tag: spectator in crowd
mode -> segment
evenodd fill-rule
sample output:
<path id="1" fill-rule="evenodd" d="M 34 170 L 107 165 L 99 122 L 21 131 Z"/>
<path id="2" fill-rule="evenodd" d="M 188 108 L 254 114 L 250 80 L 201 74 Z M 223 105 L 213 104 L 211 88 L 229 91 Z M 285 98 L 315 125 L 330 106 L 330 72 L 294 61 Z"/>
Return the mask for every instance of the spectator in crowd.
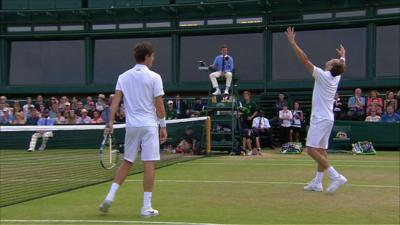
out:
<path id="1" fill-rule="evenodd" d="M 6 104 L 7 102 L 7 97 L 5 96 L 0 96 L 0 103 L 2 103 Z"/>
<path id="2" fill-rule="evenodd" d="M 53 132 L 51 131 L 43 131 L 37 130 L 32 136 L 29 146 L 28 152 L 36 151 L 35 150 L 35 149 L 37 141 L 38 138 L 42 138 L 42 143 L 38 150 L 42 151 L 45 150 L 48 140 L 51 137 L 53 137 Z M 37 125 L 42 126 L 52 126 L 55 124 L 55 120 L 49 117 L 49 113 L 48 109 L 46 109 L 42 112 L 42 116 L 37 123 Z"/>
<path id="3" fill-rule="evenodd" d="M 84 110 L 84 106 L 82 101 L 78 101 L 77 104 L 76 109 L 74 109 L 74 111 L 76 115 L 81 116 L 81 112 L 83 108 Z"/>
<path id="4" fill-rule="evenodd" d="M 57 117 L 57 113 L 59 112 L 58 108 L 58 104 L 56 103 L 51 103 L 49 113 L 50 118 L 55 118 Z"/>
<path id="5" fill-rule="evenodd" d="M 381 117 L 379 115 L 378 116 L 376 112 L 377 112 L 375 107 L 373 105 L 370 110 L 370 115 L 366 117 L 365 121 L 368 122 L 379 122 L 381 121 Z"/>
<path id="6" fill-rule="evenodd" d="M 58 107 L 60 111 L 69 110 L 72 108 L 66 109 L 65 108 L 67 101 L 69 104 L 69 100 L 67 96 L 62 96 L 60 99 L 59 106 L 60 107 Z M 71 106 L 70 104 L 69 106 Z"/>
<path id="7" fill-rule="evenodd" d="M 80 100 L 75 96 L 73 96 L 71 102 L 71 109 L 75 111 L 76 110 L 78 109 L 78 103 Z"/>
<path id="8" fill-rule="evenodd" d="M 55 119 L 56 122 L 54 122 L 58 125 L 61 125 L 66 124 L 66 118 L 64 117 L 62 112 L 58 111 Z"/>
<path id="9" fill-rule="evenodd" d="M 187 108 L 186 104 L 181 98 L 179 94 L 177 94 L 175 98 L 174 107 L 176 111 L 177 115 L 177 118 L 186 118 L 187 116 Z"/>
<path id="10" fill-rule="evenodd" d="M 196 152 L 196 147 L 197 139 L 194 131 L 192 127 L 188 126 L 189 127 L 186 127 L 183 139 L 178 145 L 175 150 L 176 153 L 191 154 L 195 154 Z"/>
<path id="11" fill-rule="evenodd" d="M 14 120 L 15 119 L 13 115 L 11 114 L 9 109 L 7 108 L 3 108 L 2 111 L 3 113 L 1 117 L 0 118 L 0 124 L 2 125 L 6 125 L 11 124 Z"/>
<path id="12" fill-rule="evenodd" d="M 397 97 L 397 106 L 400 104 L 400 90 L 399 90 L 396 95 Z M 399 115 L 400 113 L 400 107 L 397 107 L 397 112 Z"/>
<path id="13" fill-rule="evenodd" d="M 300 108 L 300 106 L 299 102 L 295 101 L 293 107 L 294 105 L 294 109 L 292 111 L 293 120 L 292 118 L 291 128 L 290 141 L 297 142 L 301 141 L 300 140 L 300 137 L 302 124 L 304 120 L 304 116 L 303 112 Z"/>
<path id="14" fill-rule="evenodd" d="M 102 112 L 104 109 L 106 105 L 106 98 L 104 94 L 99 94 L 98 97 L 97 101 L 95 105 L 96 105 L 96 110 L 100 112 Z"/>
<path id="15" fill-rule="evenodd" d="M 386 94 L 386 98 L 384 102 L 384 110 L 387 111 L 387 107 L 390 106 L 392 106 L 395 112 L 398 108 L 398 103 L 396 99 L 395 100 L 394 92 L 392 91 L 387 91 Z"/>
<path id="16" fill-rule="evenodd" d="M 64 105 L 64 111 L 71 111 L 72 110 L 71 103 L 69 102 L 65 102 Z"/>
<path id="17" fill-rule="evenodd" d="M 384 122 L 400 122 L 400 115 L 396 113 L 395 114 L 394 107 L 392 105 L 388 105 L 386 109 L 386 113 L 381 117 L 381 121 Z"/>
<path id="18" fill-rule="evenodd" d="M 92 120 L 90 116 L 88 116 L 88 111 L 86 109 L 82 109 L 81 113 L 81 117 L 77 119 L 77 123 L 80 124 L 90 124 Z M 96 109 L 94 112 L 93 110 L 93 115 L 95 111 L 96 113 Z"/>
<path id="19" fill-rule="evenodd" d="M 200 97 L 196 97 L 195 99 L 195 103 L 191 112 L 191 117 L 194 116 L 195 116 L 195 117 L 200 115 L 200 113 L 204 110 L 205 106 Z"/>
<path id="20" fill-rule="evenodd" d="M 4 116 L 3 115 L 3 109 L 6 108 L 7 108 L 6 105 L 6 103 L 1 101 L 0 102 L 0 117 Z"/>
<path id="21" fill-rule="evenodd" d="M 93 117 L 91 121 L 92 124 L 99 124 L 104 123 L 104 122 L 101 117 L 99 111 L 96 111 L 93 113 Z"/>
<path id="22" fill-rule="evenodd" d="M 58 100 L 55 96 L 51 96 L 50 99 L 49 105 L 51 108 L 52 105 L 56 105 L 57 110 L 58 112 L 59 104 L 60 104 Z"/>
<path id="23" fill-rule="evenodd" d="M 177 119 L 177 114 L 175 108 L 174 110 L 173 102 L 172 100 L 168 100 L 167 104 L 166 115 L 167 115 L 166 118 L 167 120 L 176 119 Z"/>
<path id="24" fill-rule="evenodd" d="M 371 108 L 374 107 L 377 115 L 381 115 L 382 114 L 383 102 L 382 98 L 379 97 L 379 92 L 375 90 L 372 90 L 368 99 L 367 100 L 367 115 L 370 115 Z"/>
<path id="25" fill-rule="evenodd" d="M 345 109 L 341 99 L 339 93 L 336 93 L 335 95 L 333 111 L 334 111 L 334 115 L 335 119 L 343 119 L 344 117 L 344 111 Z"/>
<path id="26" fill-rule="evenodd" d="M 94 101 L 92 101 L 88 103 L 89 110 L 88 108 L 87 112 L 89 117 L 93 117 L 93 112 L 96 111 L 97 111 L 96 108 Z M 82 115 L 82 111 L 81 109 L 81 113 Z"/>
<path id="27" fill-rule="evenodd" d="M 39 109 L 38 114 L 39 112 L 39 117 L 41 117 L 42 113 L 46 108 L 45 109 L 45 105 L 41 104 L 40 106 L 39 104 Z"/>
<path id="28" fill-rule="evenodd" d="M 104 122 L 107 123 L 109 122 L 110 112 L 110 106 L 111 106 L 114 95 L 115 94 L 111 94 L 109 95 L 108 104 L 105 105 L 104 109 L 101 113 L 101 117 Z"/>
<path id="29" fill-rule="evenodd" d="M 125 115 L 125 111 L 123 107 L 121 106 L 116 113 L 115 120 L 118 123 L 125 123 L 125 119 L 126 119 Z"/>
<path id="30" fill-rule="evenodd" d="M 253 119 L 252 124 L 252 131 L 253 135 L 255 138 L 255 140 L 257 151 L 261 151 L 260 137 L 263 136 L 267 136 L 268 138 L 269 144 L 272 148 L 275 145 L 273 141 L 271 127 L 269 121 L 265 116 L 264 118 L 264 112 L 261 110 L 258 111 L 258 116 Z"/>
<path id="31" fill-rule="evenodd" d="M 41 111 L 40 108 L 41 105 L 45 106 L 43 107 L 46 108 L 46 106 L 42 95 L 38 95 L 36 98 L 35 106 L 36 110 Z"/>
<path id="32" fill-rule="evenodd" d="M 12 110 L 14 114 L 17 112 L 22 112 L 23 110 L 21 106 L 19 101 L 17 100 L 16 99 L 13 103 L 13 107 Z"/>
<path id="33" fill-rule="evenodd" d="M 22 125 L 26 124 L 26 120 L 25 119 L 24 114 L 21 110 L 21 112 L 16 112 L 15 115 L 15 119 L 12 123 L 12 124 L 17 125 Z"/>
<path id="34" fill-rule="evenodd" d="M 64 113 L 64 116 L 66 120 L 66 124 L 78 124 L 78 119 L 81 118 L 77 116 L 73 110 L 69 111 L 65 111 Z"/>
<path id="35" fill-rule="evenodd" d="M 289 142 L 290 138 L 291 122 L 293 118 L 292 112 L 289 110 L 287 105 L 283 105 L 283 109 L 279 111 L 279 118 L 281 122 L 280 127 L 280 133 L 281 145 L 283 145 L 285 143 Z"/>
<path id="36" fill-rule="evenodd" d="M 279 112 L 280 111 L 281 111 L 285 105 L 287 106 L 289 105 L 286 99 L 286 95 L 284 93 L 280 92 L 281 93 L 278 93 L 277 99 L 275 103 L 274 107 L 278 116 Z"/>
<path id="37" fill-rule="evenodd" d="M 365 113 L 364 109 L 366 104 L 365 98 L 362 95 L 362 90 L 359 88 L 357 88 L 356 87 L 354 96 L 350 97 L 348 101 L 348 117 L 351 119 L 357 120 L 361 120 Z"/>
<path id="38" fill-rule="evenodd" d="M 24 117 L 27 118 L 29 113 L 29 109 L 30 107 L 34 107 L 32 100 L 32 98 L 31 97 L 27 97 L 26 100 L 26 104 L 24 105 L 23 106 Z"/>
<path id="39" fill-rule="evenodd" d="M 85 109 L 89 110 L 89 103 L 93 101 L 92 97 L 91 96 L 87 96 L 86 99 L 86 104 L 84 106 Z"/>
<path id="40" fill-rule="evenodd" d="M 29 110 L 29 115 L 26 122 L 27 125 L 37 125 L 37 123 L 40 118 L 39 114 L 36 108 L 34 107 L 30 107 Z"/>

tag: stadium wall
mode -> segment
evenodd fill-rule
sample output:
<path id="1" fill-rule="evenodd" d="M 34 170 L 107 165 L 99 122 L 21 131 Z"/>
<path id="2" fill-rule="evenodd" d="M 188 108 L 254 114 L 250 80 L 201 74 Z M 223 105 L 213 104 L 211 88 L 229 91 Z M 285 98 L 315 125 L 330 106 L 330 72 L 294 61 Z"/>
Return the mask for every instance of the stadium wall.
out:
<path id="1" fill-rule="evenodd" d="M 163 76 L 165 88 L 168 92 L 207 92 L 209 87 L 208 72 L 197 71 L 197 61 L 202 60 L 210 63 L 218 52 L 220 43 L 228 44 L 231 54 L 235 59 L 237 68 L 236 75 L 240 77 L 239 90 L 249 89 L 256 91 L 310 91 L 313 83 L 311 78 L 297 61 L 294 54 L 288 46 L 282 32 L 289 25 L 296 27 L 300 43 L 316 65 L 323 66 L 324 61 L 335 56 L 335 47 L 342 42 L 348 50 L 348 70 L 341 83 L 341 89 L 351 89 L 358 87 L 383 89 L 388 88 L 397 88 L 400 84 L 400 43 L 400 7 L 397 1 L 318 1 L 261 1 L 249 0 L 227 1 L 203 1 L 185 0 L 168 1 L 116 0 L 105 1 L 83 0 L 62 1 L 58 0 L 41 1 L 25 0 L 2 0 L 0 14 L 0 93 L 9 95 L 18 94 L 51 94 L 113 92 L 117 75 L 133 65 L 131 50 L 133 45 L 140 40 L 147 40 L 153 42 L 157 50 L 155 70 Z"/>

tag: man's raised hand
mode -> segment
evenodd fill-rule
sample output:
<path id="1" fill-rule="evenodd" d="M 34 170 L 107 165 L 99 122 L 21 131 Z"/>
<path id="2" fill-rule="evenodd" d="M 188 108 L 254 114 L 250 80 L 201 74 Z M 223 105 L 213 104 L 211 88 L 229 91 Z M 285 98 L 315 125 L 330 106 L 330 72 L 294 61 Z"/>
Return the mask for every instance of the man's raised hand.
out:
<path id="1" fill-rule="evenodd" d="M 291 27 L 289 26 L 286 31 L 285 33 L 287 37 L 289 42 L 292 43 L 296 42 L 295 41 L 295 36 L 294 27 Z"/>
<path id="2" fill-rule="evenodd" d="M 337 52 L 339 56 L 340 57 L 345 57 L 346 50 L 345 49 L 342 44 L 340 44 L 340 48 L 335 50 L 337 51 Z"/>

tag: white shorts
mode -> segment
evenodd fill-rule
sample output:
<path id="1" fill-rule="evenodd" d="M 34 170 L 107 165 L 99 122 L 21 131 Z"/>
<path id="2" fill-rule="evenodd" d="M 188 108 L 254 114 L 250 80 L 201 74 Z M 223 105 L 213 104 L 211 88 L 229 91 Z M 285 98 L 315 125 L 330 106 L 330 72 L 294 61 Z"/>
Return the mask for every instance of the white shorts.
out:
<path id="1" fill-rule="evenodd" d="M 310 122 L 310 125 L 307 136 L 306 145 L 308 147 L 327 149 L 328 149 L 329 138 L 334 124 L 334 121 L 323 119 L 325 120 L 319 120 L 315 119 Z"/>
<path id="2" fill-rule="evenodd" d="M 141 148 L 141 161 L 153 161 L 160 160 L 159 141 L 159 135 L 157 127 L 127 127 L 126 126 L 124 159 L 128 161 L 133 163 L 135 160 L 140 146 Z"/>

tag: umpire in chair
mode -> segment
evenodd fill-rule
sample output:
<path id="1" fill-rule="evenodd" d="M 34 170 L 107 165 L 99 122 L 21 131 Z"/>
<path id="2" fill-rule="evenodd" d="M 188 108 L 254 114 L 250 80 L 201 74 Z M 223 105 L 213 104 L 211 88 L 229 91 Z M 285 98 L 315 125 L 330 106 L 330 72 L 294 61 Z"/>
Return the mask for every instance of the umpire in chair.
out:
<path id="1" fill-rule="evenodd" d="M 215 58 L 214 62 L 210 67 L 210 68 L 215 70 L 215 72 L 214 72 L 209 75 L 212 85 L 215 90 L 212 95 L 221 95 L 221 91 L 218 85 L 217 78 L 221 77 L 221 76 L 226 78 L 226 85 L 224 93 L 225 95 L 229 95 L 229 88 L 231 87 L 232 77 L 232 73 L 234 69 L 234 64 L 233 59 L 232 57 L 228 55 L 228 47 L 225 45 L 221 45 L 220 49 L 221 55 L 219 55 Z"/>

